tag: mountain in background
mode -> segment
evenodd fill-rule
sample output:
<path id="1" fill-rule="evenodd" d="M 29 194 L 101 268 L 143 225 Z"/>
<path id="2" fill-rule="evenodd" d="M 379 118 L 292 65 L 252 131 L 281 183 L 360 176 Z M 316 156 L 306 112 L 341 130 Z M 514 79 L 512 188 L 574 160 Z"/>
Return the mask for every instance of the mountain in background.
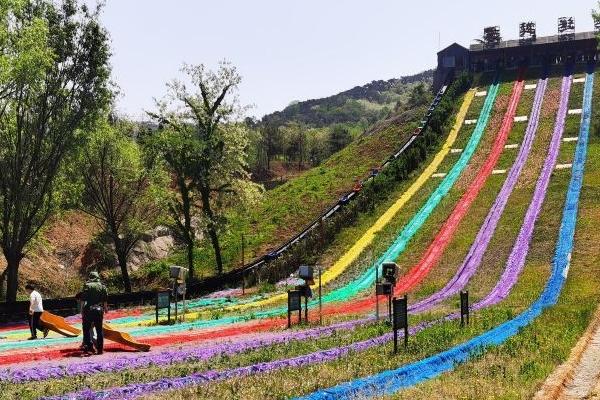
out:
<path id="1" fill-rule="evenodd" d="M 261 122 L 282 125 L 287 123 L 294 122 L 317 128 L 325 127 L 334 124 L 352 124 L 362 122 L 369 125 L 389 116 L 401 104 L 406 103 L 413 88 L 417 85 L 423 83 L 429 86 L 432 82 L 435 70 L 432 69 L 410 76 L 387 80 L 377 80 L 328 97 L 290 103 L 285 109 L 264 116 Z"/>

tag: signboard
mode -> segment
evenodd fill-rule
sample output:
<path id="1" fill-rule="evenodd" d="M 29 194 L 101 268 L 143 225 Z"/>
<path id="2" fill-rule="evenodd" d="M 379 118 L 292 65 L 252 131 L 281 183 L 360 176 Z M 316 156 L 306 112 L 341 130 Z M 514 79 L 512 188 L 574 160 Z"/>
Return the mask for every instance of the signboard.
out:
<path id="1" fill-rule="evenodd" d="M 488 48 L 495 47 L 500 44 L 501 40 L 500 28 L 498 25 L 493 27 L 488 27 L 484 28 L 484 33 L 483 38 L 484 46 Z"/>
<path id="2" fill-rule="evenodd" d="M 156 307 L 155 312 L 156 322 L 158 325 L 159 319 L 159 310 L 162 309 L 167 308 L 168 321 L 170 324 L 170 311 L 171 307 L 170 296 L 170 289 L 165 291 L 156 291 Z"/>
<path id="3" fill-rule="evenodd" d="M 394 299 L 393 306 L 393 322 L 395 329 L 403 329 L 408 326 L 407 309 L 407 301 L 406 297 L 402 297 L 404 298 Z"/>
<path id="4" fill-rule="evenodd" d="M 385 283 L 377 283 L 376 286 L 376 294 L 379 295 L 391 295 L 392 293 L 392 284 L 387 282 Z"/>
<path id="5" fill-rule="evenodd" d="M 164 291 L 160 292 L 157 292 L 157 297 L 156 306 L 158 309 L 162 309 L 170 307 L 170 291 Z"/>
<path id="6" fill-rule="evenodd" d="M 536 23 L 531 21 L 527 22 L 522 22 L 519 26 L 519 35 L 520 41 L 524 42 L 535 41 L 536 39 Z"/>
<path id="7" fill-rule="evenodd" d="M 573 17 L 560 17 L 558 20 L 558 31 L 559 39 L 566 40 L 574 38 L 575 32 L 575 21 Z"/>
<path id="8" fill-rule="evenodd" d="M 290 290 L 286 293 L 288 293 L 288 329 L 291 328 L 291 315 L 293 311 L 298 311 L 298 322 L 301 322 L 302 307 L 301 302 L 302 292 L 299 290 Z"/>
<path id="9" fill-rule="evenodd" d="M 596 19 L 594 19 L 594 28 L 596 32 L 600 32 L 600 18 Z"/>
<path id="10" fill-rule="evenodd" d="M 400 328 L 404 330 L 404 344 L 406 348 L 408 344 L 408 306 L 407 295 L 401 298 L 393 298 L 393 318 L 392 322 L 394 345 L 394 353 L 397 353 L 398 347 L 398 336 L 397 332 Z"/>
<path id="11" fill-rule="evenodd" d="M 301 292 L 298 290 L 290 290 L 292 291 L 288 291 L 288 310 L 289 312 L 294 311 L 300 311 L 301 309 Z"/>

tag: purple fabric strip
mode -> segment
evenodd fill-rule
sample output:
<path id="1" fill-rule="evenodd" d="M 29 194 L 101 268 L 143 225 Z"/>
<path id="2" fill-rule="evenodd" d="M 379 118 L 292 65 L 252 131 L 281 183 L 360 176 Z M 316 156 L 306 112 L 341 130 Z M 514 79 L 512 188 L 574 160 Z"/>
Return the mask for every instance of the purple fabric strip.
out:
<path id="1" fill-rule="evenodd" d="M 29 367 L 14 369 L 8 369 L 0 371 L 0 381 L 7 381 L 17 383 L 53 379 L 106 372 L 114 372 L 151 366 L 164 366 L 182 362 L 206 360 L 220 354 L 231 355 L 246 351 L 268 346 L 329 336 L 338 331 L 350 330 L 374 322 L 374 317 L 344 322 L 324 327 L 313 328 L 300 331 L 286 331 L 265 338 L 248 340 L 237 342 L 227 342 L 203 348 L 194 347 L 183 349 L 164 351 L 159 353 L 129 357 L 120 357 L 107 360 L 91 362 L 87 360 L 79 363 L 72 363 L 64 365 L 54 365 Z"/>

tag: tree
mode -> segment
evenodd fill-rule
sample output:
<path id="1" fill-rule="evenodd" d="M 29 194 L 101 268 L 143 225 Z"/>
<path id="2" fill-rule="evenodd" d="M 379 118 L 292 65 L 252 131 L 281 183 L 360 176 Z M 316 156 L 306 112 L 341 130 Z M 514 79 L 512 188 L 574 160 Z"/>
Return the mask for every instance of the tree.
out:
<path id="1" fill-rule="evenodd" d="M 60 5 L 50 0 L 22 0 L 0 2 L 0 124 L 0 218 L 0 244 L 7 263 L 7 301 L 16 301 L 19 265 L 25 254 L 27 245 L 42 227 L 61 200 L 59 176 L 66 156 L 81 143 L 82 130 L 111 101 L 108 80 L 110 74 L 108 36 L 98 20 L 99 8 L 92 11 L 73 0 L 63 0 Z"/>
<path id="2" fill-rule="evenodd" d="M 411 92 L 408 100 L 407 105 L 408 109 L 415 108 L 423 105 L 427 105 L 430 102 L 431 98 L 429 91 L 427 89 L 425 83 L 421 82 L 414 87 Z"/>
<path id="3" fill-rule="evenodd" d="M 130 293 L 132 289 L 127 266 L 127 261 L 130 253 L 146 231 L 155 227 L 159 212 L 160 198 L 159 191 L 161 176 L 159 167 L 145 167 L 139 145 L 124 133 L 128 128 L 123 124 L 112 126 L 104 123 L 94 132 L 82 154 L 79 166 L 84 186 L 83 193 L 82 210 L 95 218 L 99 223 L 105 235 L 111 240 L 122 275 L 125 290 Z"/>
<path id="4" fill-rule="evenodd" d="M 195 205 L 197 201 L 193 178 L 196 161 L 196 140 L 192 129 L 181 129 L 177 130 L 168 125 L 159 127 L 158 131 L 147 139 L 146 144 L 151 153 L 159 155 L 164 160 L 171 175 L 173 189 L 167 203 L 167 207 L 173 222 L 175 230 L 180 239 L 185 243 L 189 273 L 188 278 L 193 279 L 195 274 L 194 267 L 194 247 L 196 236 L 196 229 L 193 222 L 197 215 Z"/>
<path id="5" fill-rule="evenodd" d="M 329 149 L 331 154 L 335 153 L 341 150 L 347 146 L 352 140 L 352 136 L 348 129 L 344 125 L 336 124 L 331 128 L 329 136 Z"/>
<path id="6" fill-rule="evenodd" d="M 298 164 L 298 170 L 302 168 L 307 157 L 308 152 L 306 127 L 296 122 L 289 122 L 281 128 L 283 139 L 283 150 L 288 164 L 296 160 Z"/>
<path id="7" fill-rule="evenodd" d="M 163 127 L 167 127 L 189 145 L 190 153 L 180 153 L 180 161 L 189 175 L 184 181 L 191 183 L 197 197 L 202 214 L 201 223 L 211 242 L 214 251 L 217 274 L 223 274 L 223 264 L 219 239 L 219 231 L 226 225 L 225 210 L 234 203 L 241 204 L 252 201 L 259 190 L 259 186 L 251 183 L 247 167 L 248 132 L 246 126 L 240 122 L 244 109 L 240 107 L 236 94 L 241 78 L 236 69 L 229 62 L 221 62 L 216 72 L 207 70 L 204 65 L 184 65 L 183 69 L 195 91 L 190 91 L 185 83 L 176 80 L 168 85 L 169 92 L 166 99 L 158 103 L 159 112 L 151 114 Z"/>
<path id="8" fill-rule="evenodd" d="M 268 122 L 262 127 L 261 131 L 263 139 L 263 143 L 265 151 L 267 164 L 266 167 L 268 172 L 270 169 L 270 165 L 271 161 L 281 150 L 281 133 L 278 125 L 274 123 Z"/>

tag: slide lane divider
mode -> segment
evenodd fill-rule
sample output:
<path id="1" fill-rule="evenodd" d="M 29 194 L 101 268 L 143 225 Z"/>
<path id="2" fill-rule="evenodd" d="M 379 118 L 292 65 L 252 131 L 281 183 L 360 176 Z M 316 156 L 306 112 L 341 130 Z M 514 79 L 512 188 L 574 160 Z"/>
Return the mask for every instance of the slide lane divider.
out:
<path id="1" fill-rule="evenodd" d="M 408 364 L 397 369 L 383 372 L 369 377 L 359 379 L 327 389 L 321 390 L 301 398 L 313 400 L 322 399 L 339 399 L 354 396 L 372 397 L 392 394 L 400 390 L 438 376 L 455 368 L 457 364 L 465 362 L 481 349 L 501 344 L 511 337 L 519 333 L 521 329 L 529 324 L 547 308 L 556 304 L 569 272 L 576 224 L 578 207 L 584 172 L 591 117 L 591 102 L 593 89 L 594 73 L 589 73 L 586 78 L 583 112 L 578 142 L 572 169 L 572 173 L 563 210 L 563 214 L 553 262 L 552 274 L 538 299 L 526 310 L 518 316 L 462 344 L 448 350 L 415 363 Z"/>

